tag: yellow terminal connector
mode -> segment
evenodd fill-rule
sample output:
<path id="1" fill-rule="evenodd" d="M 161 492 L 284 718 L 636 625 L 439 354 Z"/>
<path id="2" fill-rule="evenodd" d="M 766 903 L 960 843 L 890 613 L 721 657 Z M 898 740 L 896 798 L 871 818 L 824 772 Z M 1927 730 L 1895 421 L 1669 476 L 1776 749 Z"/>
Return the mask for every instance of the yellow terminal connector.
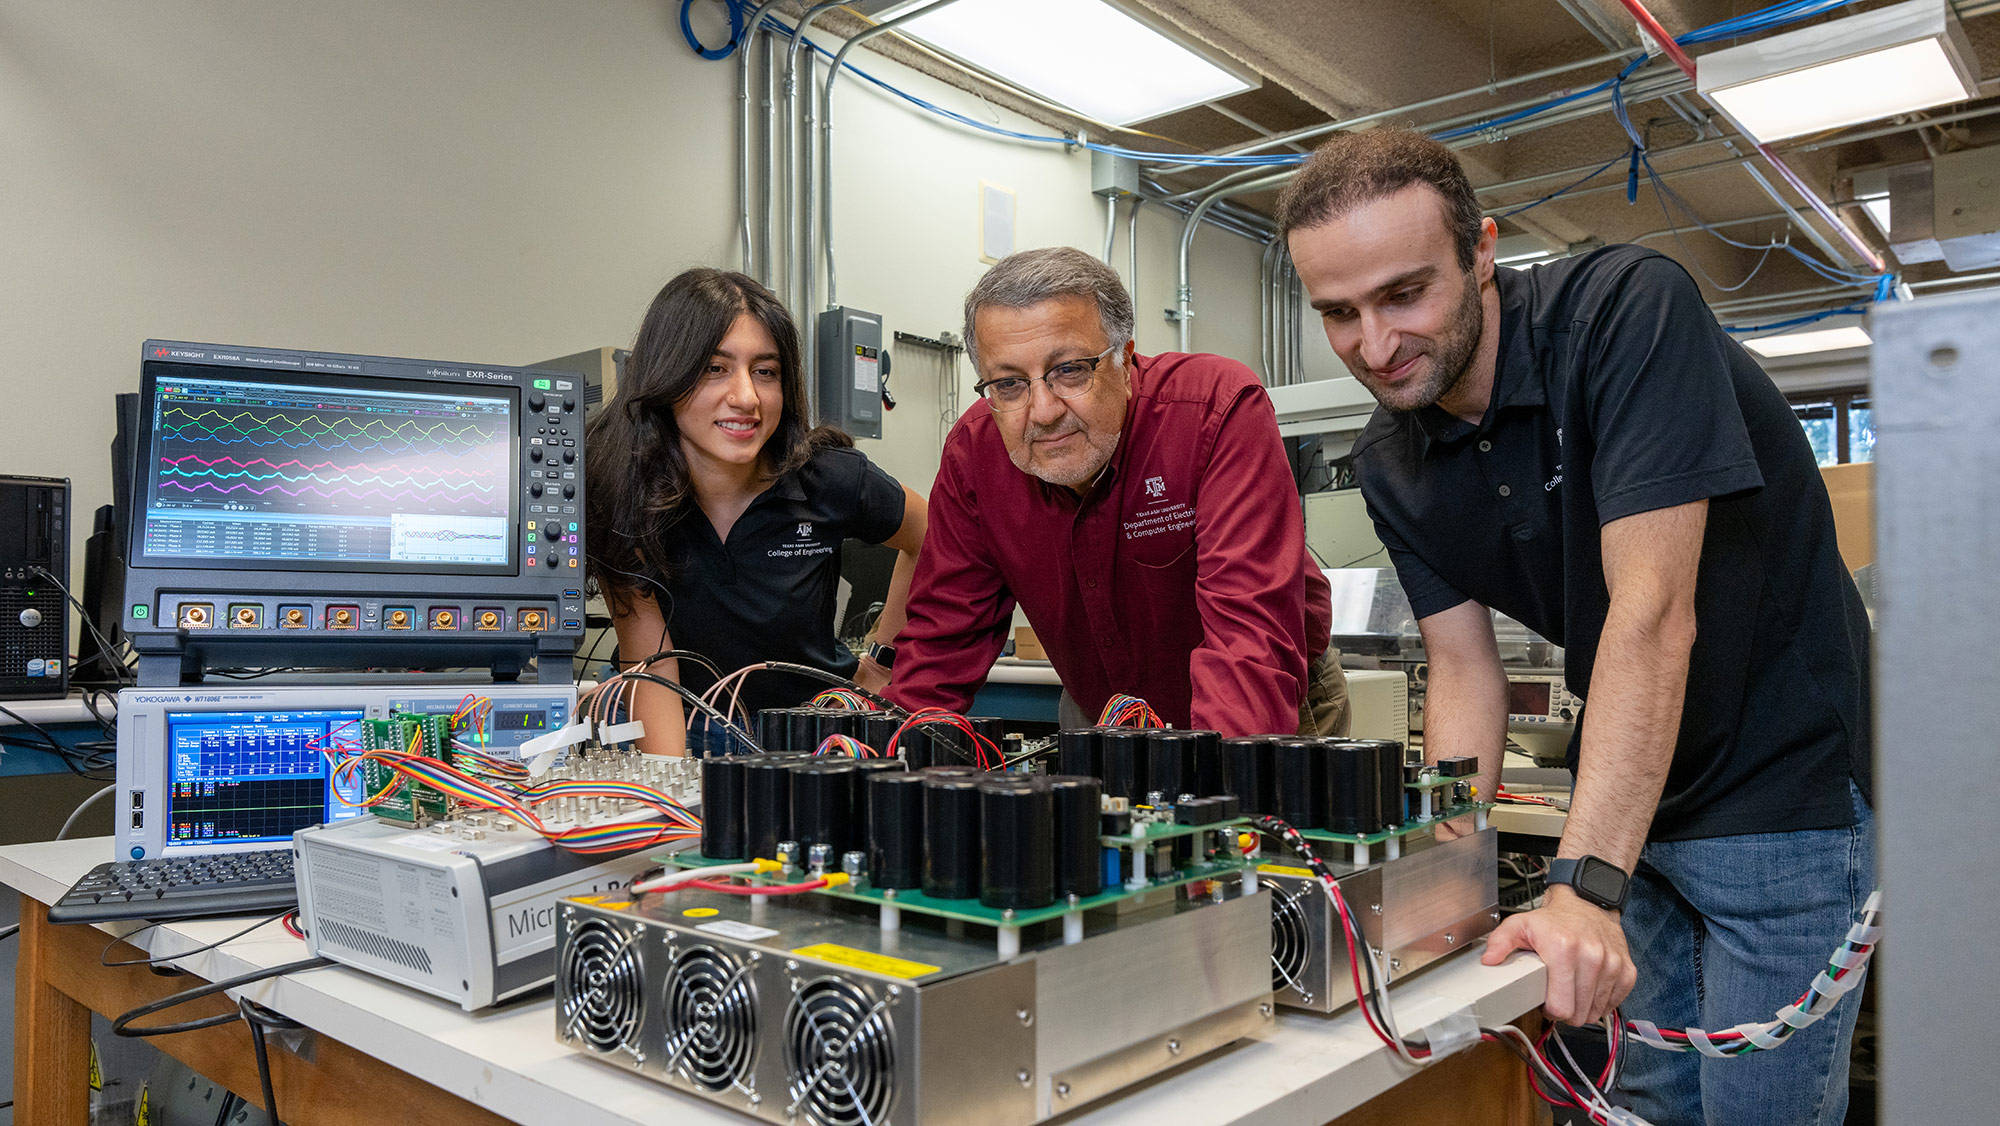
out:
<path id="1" fill-rule="evenodd" d="M 845 872 L 828 872 L 823 877 L 827 887 L 834 887 L 843 885 L 849 883 L 849 878 Z"/>

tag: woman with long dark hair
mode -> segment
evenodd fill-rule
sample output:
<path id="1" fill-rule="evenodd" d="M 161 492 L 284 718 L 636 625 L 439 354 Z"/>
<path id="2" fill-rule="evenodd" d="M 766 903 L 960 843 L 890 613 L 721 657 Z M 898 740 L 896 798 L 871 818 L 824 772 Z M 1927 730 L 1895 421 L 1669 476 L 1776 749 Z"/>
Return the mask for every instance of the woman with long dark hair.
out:
<path id="1" fill-rule="evenodd" d="M 876 467 L 837 428 L 808 424 L 799 335 L 790 314 L 770 291 L 743 274 L 698 267 L 673 278 L 658 294 L 644 318 L 615 397 L 590 421 L 587 438 L 588 570 L 611 609 L 624 663 L 676 648 L 701 654 L 723 673 L 767 659 L 795 662 L 854 678 L 871 689 L 887 683 L 890 645 L 903 625 L 910 580 L 926 526 L 925 500 Z M 858 660 L 837 638 L 833 619 L 843 538 L 890 545 L 900 553 L 867 657 Z M 639 684 L 632 709 L 649 732 L 641 745 L 650 753 L 686 753 L 687 726 L 680 698 L 656 684 Z M 742 701 L 749 710 L 799 704 L 823 686 L 807 678 L 762 671 L 744 681 Z M 713 683 L 713 674 L 692 662 L 668 661 L 651 668 L 699 692 Z"/>

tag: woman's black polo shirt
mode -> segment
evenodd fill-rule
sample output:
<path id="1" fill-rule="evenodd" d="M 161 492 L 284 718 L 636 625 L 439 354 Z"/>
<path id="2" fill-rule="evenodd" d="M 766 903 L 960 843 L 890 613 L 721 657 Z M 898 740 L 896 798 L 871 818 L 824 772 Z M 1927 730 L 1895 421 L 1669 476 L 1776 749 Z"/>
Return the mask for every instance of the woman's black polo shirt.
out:
<path id="1" fill-rule="evenodd" d="M 1638 247 L 1617 246 L 1530 270 L 1499 269 L 1500 346 L 1492 403 L 1480 424 L 1469 424 L 1434 406 L 1401 416 L 1379 408 L 1356 444 L 1354 461 L 1365 499 L 1418 618 L 1474 598 L 1566 647 L 1567 685 L 1585 700 L 1609 603 L 1601 555 L 1601 525 L 1620 517 L 1707 499 L 1710 504 L 1696 592 L 1697 626 L 1677 747 L 1650 837 L 1664 840 L 1850 826 L 1849 776 L 1869 790 L 1869 622 L 1837 548 L 1829 500 L 1816 461 L 1792 410 L 1771 380 L 1715 322 L 1692 279 L 1672 260 Z M 1581 724 L 1569 752 L 1575 769 Z"/>
<path id="2" fill-rule="evenodd" d="M 821 450 L 806 465 L 777 479 L 738 518 L 724 543 L 699 507 L 690 503 L 685 514 L 666 534 L 666 556 L 672 569 L 664 594 L 653 588 L 675 647 L 701 653 L 725 673 L 768 659 L 802 664 L 851 677 L 859 661 L 836 637 L 834 620 L 843 538 L 881 544 L 895 534 L 903 522 L 905 497 L 900 484 L 852 447 Z M 801 704 L 828 685 L 793 673 L 759 672 L 747 677 L 741 700 L 750 711 Z M 681 661 L 679 678 L 691 690 L 705 691 L 715 680 L 696 663 Z"/>

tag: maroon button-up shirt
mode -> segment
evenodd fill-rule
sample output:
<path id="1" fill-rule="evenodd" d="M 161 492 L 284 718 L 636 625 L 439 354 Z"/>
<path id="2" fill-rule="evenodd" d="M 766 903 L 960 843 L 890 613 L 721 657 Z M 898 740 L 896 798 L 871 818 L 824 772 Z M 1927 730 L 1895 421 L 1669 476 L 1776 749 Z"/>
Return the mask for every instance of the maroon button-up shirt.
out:
<path id="1" fill-rule="evenodd" d="M 1268 396 L 1247 366 L 1213 355 L 1166 354 L 1132 361 L 1132 394 L 1116 454 L 1084 498 L 1031 476 L 1013 465 L 985 401 L 969 408 L 946 442 L 888 697 L 904 707 L 967 708 L 1004 643 L 1016 601 L 1024 609 L 1069 694 L 1092 715 L 1116 692 L 1141 696 L 1169 723 L 1239 735 L 1296 732 L 1308 661 L 1326 649 L 1330 636 L 1330 587 L 1305 548 L 1302 509 Z"/>

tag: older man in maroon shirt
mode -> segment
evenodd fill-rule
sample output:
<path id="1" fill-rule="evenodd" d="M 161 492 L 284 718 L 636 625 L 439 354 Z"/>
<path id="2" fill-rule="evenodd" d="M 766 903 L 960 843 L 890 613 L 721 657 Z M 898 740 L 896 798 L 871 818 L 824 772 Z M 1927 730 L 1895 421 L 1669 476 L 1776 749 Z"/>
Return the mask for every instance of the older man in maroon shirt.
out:
<path id="1" fill-rule="evenodd" d="M 993 267 L 966 298 L 966 337 L 982 400 L 966 412 L 947 439 L 888 696 L 904 707 L 937 706 L 964 711 L 1001 649 L 1017 602 L 1031 621 L 1071 699 L 1091 716 L 1116 692 L 1143 697 L 1168 723 L 1235 735 L 1346 731 L 1345 682 L 1330 654 L 1330 587 L 1306 552 L 1301 507 L 1269 398 L 1247 366 L 1214 355 L 1136 355 L 1131 300 L 1113 270 L 1080 250 L 1050 247 L 1013 255 Z"/>

